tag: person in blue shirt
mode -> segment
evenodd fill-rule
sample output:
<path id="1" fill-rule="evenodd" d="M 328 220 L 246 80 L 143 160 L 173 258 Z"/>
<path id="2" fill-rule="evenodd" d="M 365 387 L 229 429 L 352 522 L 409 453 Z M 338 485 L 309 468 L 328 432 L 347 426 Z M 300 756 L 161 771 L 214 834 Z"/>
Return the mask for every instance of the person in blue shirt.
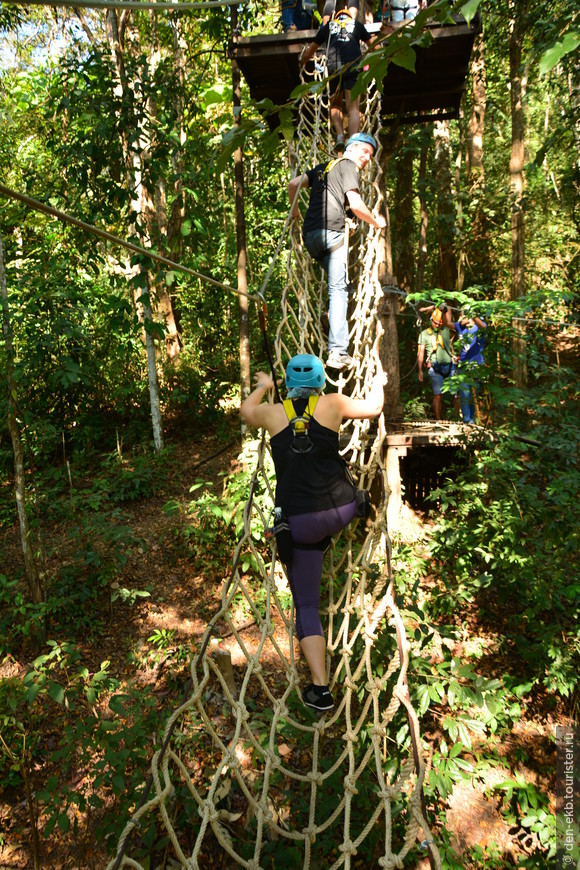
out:
<path id="1" fill-rule="evenodd" d="M 459 389 L 459 397 L 463 422 L 467 424 L 475 423 L 476 410 L 475 399 L 479 386 L 476 367 L 484 364 L 483 350 L 485 345 L 485 332 L 487 325 L 483 319 L 477 316 L 473 317 L 467 312 L 463 312 L 462 316 L 453 325 L 459 339 L 461 347 L 458 360 L 457 374 L 466 376 L 466 380 L 461 383 Z"/>

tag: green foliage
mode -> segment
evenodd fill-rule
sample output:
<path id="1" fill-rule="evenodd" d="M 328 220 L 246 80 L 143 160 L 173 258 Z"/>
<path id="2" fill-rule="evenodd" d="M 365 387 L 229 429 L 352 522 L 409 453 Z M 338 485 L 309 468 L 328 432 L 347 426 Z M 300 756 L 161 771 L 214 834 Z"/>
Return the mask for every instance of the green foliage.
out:
<path id="1" fill-rule="evenodd" d="M 551 691 L 570 697 L 575 690 L 580 650 L 577 622 L 580 606 L 580 590 L 575 582 L 577 549 L 577 503 L 578 470 L 565 451 L 548 451 L 537 449 L 523 454 L 521 445 L 508 437 L 492 447 L 482 449 L 468 469 L 435 493 L 441 504 L 437 532 L 432 543 L 432 552 L 444 589 L 454 589 L 454 596 L 476 603 L 483 614 L 493 615 L 504 626 L 499 648 L 515 656 L 524 674 L 540 681 Z M 571 421 L 563 422 L 554 438 L 561 440 L 572 435 Z M 433 601 L 433 614 L 442 613 L 446 607 L 446 596 Z M 571 524 L 563 525 L 560 518 L 566 514 Z M 545 443 L 554 443 L 546 432 Z"/>
<path id="2" fill-rule="evenodd" d="M 515 778 L 495 785 L 495 792 L 502 792 L 502 812 L 507 822 L 511 826 L 519 823 L 522 827 L 535 833 L 545 851 L 545 859 L 553 859 L 556 853 L 556 816 L 549 804 L 548 797 L 543 793 L 532 783 L 527 781 L 522 774 L 516 774 Z"/>
<path id="3" fill-rule="evenodd" d="M 0 655 L 12 653 L 21 648 L 22 644 L 36 635 L 39 628 L 50 611 L 50 605 L 45 602 L 35 604 L 28 600 L 17 580 L 7 578 L 4 574 L 0 574 Z"/>

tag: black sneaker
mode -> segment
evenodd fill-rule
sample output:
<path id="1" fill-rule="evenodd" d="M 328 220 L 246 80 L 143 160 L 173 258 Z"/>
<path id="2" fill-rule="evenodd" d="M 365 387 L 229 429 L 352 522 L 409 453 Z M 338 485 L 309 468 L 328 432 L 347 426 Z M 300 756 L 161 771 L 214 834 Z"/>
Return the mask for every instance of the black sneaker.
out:
<path id="1" fill-rule="evenodd" d="M 320 686 L 311 684 L 302 692 L 302 698 L 305 705 L 322 712 L 334 709 L 334 700 L 327 686 Z"/>

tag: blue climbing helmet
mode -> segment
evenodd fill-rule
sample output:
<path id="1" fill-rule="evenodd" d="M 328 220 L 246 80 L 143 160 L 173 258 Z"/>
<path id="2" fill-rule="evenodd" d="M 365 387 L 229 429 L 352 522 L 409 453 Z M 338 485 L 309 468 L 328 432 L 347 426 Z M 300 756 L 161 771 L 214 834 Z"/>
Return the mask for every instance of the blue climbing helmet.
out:
<path id="1" fill-rule="evenodd" d="M 370 134 L 363 132 L 358 132 L 349 137 L 347 144 L 347 149 L 353 144 L 360 143 L 364 143 L 368 144 L 372 146 L 375 154 L 377 150 L 377 143 L 375 139 Z"/>
<path id="2" fill-rule="evenodd" d="M 311 354 L 299 354 L 290 359 L 286 368 L 286 377 L 285 382 L 288 389 L 303 387 L 321 390 L 325 384 L 325 373 L 323 364 L 319 358 Z"/>

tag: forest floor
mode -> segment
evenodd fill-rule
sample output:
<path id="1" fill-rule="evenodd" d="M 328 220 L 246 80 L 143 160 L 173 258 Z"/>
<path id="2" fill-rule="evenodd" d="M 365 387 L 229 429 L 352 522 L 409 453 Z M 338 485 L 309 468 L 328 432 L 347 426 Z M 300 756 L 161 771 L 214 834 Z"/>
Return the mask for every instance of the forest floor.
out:
<path id="1" fill-rule="evenodd" d="M 171 714 L 181 694 L 175 680 L 185 686 L 189 673 L 186 661 L 173 670 L 171 682 L 162 658 L 151 655 L 150 638 L 156 633 L 168 632 L 173 646 L 179 643 L 197 648 L 209 620 L 219 608 L 222 578 L 227 577 L 231 552 L 217 554 L 211 564 L 200 563 L 175 535 L 175 519 L 163 509 L 169 498 L 186 506 L 191 499 L 190 488 L 196 480 L 213 481 L 215 492 L 220 493 L 224 474 L 236 469 L 239 444 L 234 429 L 229 444 L 208 434 L 187 444 L 175 445 L 169 474 L 160 493 L 124 506 L 125 520 L 141 543 L 128 552 L 123 574 L 115 579 L 124 588 L 149 588 L 151 597 L 138 599 L 134 606 L 114 603 L 99 629 L 77 642 L 82 648 L 83 660 L 91 672 L 96 672 L 104 660 L 110 661 L 110 672 L 124 684 L 130 683 L 157 700 L 159 709 Z M 559 710 L 547 701 L 524 707 L 524 716 L 498 750 L 505 759 L 485 782 L 463 782 L 455 787 L 447 802 L 447 823 L 459 857 L 477 843 L 482 847 L 494 841 L 506 861 L 493 866 L 512 866 L 532 849 L 535 835 L 524 829 L 510 827 L 487 790 L 510 774 L 519 773 L 550 796 L 550 804 L 555 807 L 554 786 L 555 749 L 551 736 L 555 722 L 565 721 Z M 54 829 L 49 838 L 43 838 L 42 830 L 46 820 L 41 813 L 36 822 L 40 833 L 40 866 L 51 870 L 104 868 L 111 857 L 96 845 L 90 817 L 85 818 L 75 834 Z M 24 788 L 8 785 L 0 799 L 0 869 L 17 870 L 34 867 L 31 826 Z M 57 745 L 61 712 L 54 702 L 42 722 L 41 744 L 47 751 L 34 759 L 30 773 L 32 792 L 43 787 L 49 775 L 63 773 L 48 764 L 49 750 Z M 22 556 L 17 526 L 13 525 L 0 533 L 0 552 L 4 553 L 3 571 L 8 577 L 21 575 Z M 0 661 L 0 679 L 23 677 L 34 653 L 25 649 Z M 495 627 L 480 625 L 475 608 L 469 615 L 466 633 L 454 652 L 460 656 L 468 645 L 483 641 Z M 406 535 L 418 541 L 429 539 L 430 519 L 405 508 Z M 56 561 L 74 545 L 64 524 L 48 529 Z M 282 649 L 289 645 L 282 620 L 276 621 L 276 638 Z M 437 736 L 436 719 L 423 723 L 423 736 L 427 741 Z M 486 656 L 487 677 L 501 673 L 501 663 Z M 230 867 L 230 863 L 211 863 L 208 867 Z M 235 648 L 232 642 L 233 662 L 236 667 Z M 426 860 L 416 867 L 429 867 Z M 472 866 L 466 857 L 464 867 Z"/>

